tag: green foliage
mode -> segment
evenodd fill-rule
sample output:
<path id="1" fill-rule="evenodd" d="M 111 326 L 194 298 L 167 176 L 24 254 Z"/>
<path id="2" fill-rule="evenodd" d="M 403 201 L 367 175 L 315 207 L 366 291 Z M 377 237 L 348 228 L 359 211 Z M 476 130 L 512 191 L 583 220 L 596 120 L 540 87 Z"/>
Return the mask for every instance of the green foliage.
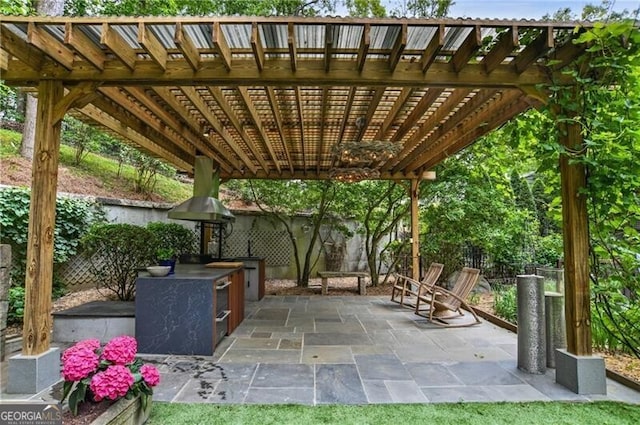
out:
<path id="1" fill-rule="evenodd" d="M 533 262 L 537 265 L 556 267 L 560 258 L 563 256 L 563 245 L 562 234 L 554 233 L 543 237 L 537 237 L 534 239 L 535 243 L 535 256 Z"/>
<path id="2" fill-rule="evenodd" d="M 139 270 L 155 262 L 156 248 L 155 244 L 156 240 L 154 235 L 151 231 L 144 227 L 127 224 L 98 224 L 93 226 L 83 239 L 83 245 L 91 261 L 91 270 L 98 280 L 98 287 L 103 287 L 117 296 L 119 300 L 127 301 L 135 298 L 135 281 Z"/>
<path id="3" fill-rule="evenodd" d="M 187 254 L 193 252 L 197 242 L 194 232 L 187 228 L 177 223 L 153 222 L 147 224 L 147 229 L 152 232 L 156 240 L 156 245 L 158 248 L 156 255 L 158 260 L 170 259 L 177 255 Z"/>
<path id="4" fill-rule="evenodd" d="M 402 220 L 408 220 L 409 204 L 405 187 L 394 181 L 364 181 L 357 184 L 342 184 L 338 186 L 338 195 L 332 207 L 336 215 L 344 217 L 351 217 L 359 223 L 358 232 L 363 235 L 368 266 L 373 286 L 379 284 L 379 278 L 384 268 L 393 269 L 396 263 L 400 261 L 403 249 L 408 245 L 402 242 L 396 243 L 389 236 L 399 225 Z"/>
<path id="5" fill-rule="evenodd" d="M 345 5 L 349 12 L 349 16 L 356 17 L 384 17 L 386 14 L 386 9 L 382 4 L 380 0 L 345 0 Z"/>
<path id="6" fill-rule="evenodd" d="M 640 242 L 640 233 L 636 225 L 640 222 L 640 164 L 637 159 L 640 148 L 640 132 L 637 127 L 640 119 L 640 32 L 631 21 L 614 21 L 606 25 L 599 24 L 581 34 L 579 42 L 589 43 L 588 55 L 581 57 L 564 71 L 564 76 L 572 78 L 575 84 L 572 88 L 556 84 L 549 86 L 552 95 L 549 107 L 561 125 L 568 123 L 579 125 L 583 136 L 583 146 L 564 146 L 556 142 L 551 153 L 568 157 L 571 163 L 580 163 L 585 167 L 588 178 L 584 193 L 588 199 L 591 265 L 594 300 L 593 321 L 598 324 L 597 336 L 604 329 L 620 344 L 640 358 L 640 327 L 637 320 L 640 315 L 636 300 L 640 295 L 640 281 L 636 256 Z"/>
<path id="7" fill-rule="evenodd" d="M 23 285 L 25 280 L 30 198 L 30 193 L 27 189 L 9 188 L 0 191 L 0 224 L 2 231 L 0 238 L 0 242 L 11 245 L 13 261 L 12 277 L 15 285 Z M 54 264 L 64 263 L 77 253 L 79 246 L 79 241 L 92 223 L 101 218 L 101 211 L 97 209 L 95 205 L 86 201 L 75 199 L 58 197 L 56 203 L 56 219 L 54 233 L 54 251 L 53 258 Z M 55 278 L 55 267 L 54 270 L 54 283 L 59 281 Z"/>
<path id="8" fill-rule="evenodd" d="M 66 117 L 63 122 L 62 137 L 62 142 L 72 146 L 75 150 L 74 164 L 77 165 L 85 158 L 89 151 L 95 151 L 99 145 L 99 141 L 98 139 L 103 133 L 95 127 L 88 125 L 72 117 Z"/>
<path id="9" fill-rule="evenodd" d="M 4 158 L 18 155 L 20 147 L 21 137 L 20 133 L 10 130 L 0 129 L 0 158 Z"/>
<path id="10" fill-rule="evenodd" d="M 9 289 L 7 320 L 8 325 L 14 324 L 18 324 L 22 323 L 24 312 L 24 303 L 25 291 L 24 287 L 20 286 L 14 286 Z"/>
<path id="11" fill-rule="evenodd" d="M 511 187 L 514 195 L 516 207 L 521 210 L 526 210 L 535 213 L 535 205 L 531 190 L 527 181 L 521 176 L 519 174 L 515 168 L 511 171 L 510 181 Z"/>
<path id="12" fill-rule="evenodd" d="M 515 285 L 501 285 L 494 288 L 494 308 L 496 315 L 512 323 L 517 324 L 517 293 Z"/>
<path id="13" fill-rule="evenodd" d="M 312 16 L 329 13 L 335 10 L 335 0 L 228 0 L 224 1 L 214 0 L 148 0 L 144 1 L 134 0 L 123 0 L 108 2 L 92 0 L 69 0 L 65 5 L 65 13 L 73 15 L 139 16 L 203 15 L 250 15 L 267 16 L 271 15 L 292 16 Z"/>
<path id="14" fill-rule="evenodd" d="M 4 0 L 0 5 L 0 14 L 7 15 L 28 15 L 34 13 L 33 2 L 29 0 Z"/>

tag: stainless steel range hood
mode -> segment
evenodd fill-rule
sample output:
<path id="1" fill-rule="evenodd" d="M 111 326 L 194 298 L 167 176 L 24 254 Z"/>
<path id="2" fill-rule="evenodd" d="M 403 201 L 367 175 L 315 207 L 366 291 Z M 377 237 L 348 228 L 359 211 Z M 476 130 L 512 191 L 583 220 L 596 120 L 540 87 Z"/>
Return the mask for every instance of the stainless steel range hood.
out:
<path id="1" fill-rule="evenodd" d="M 216 197 L 218 196 L 219 180 L 218 173 L 213 173 L 213 163 L 212 159 L 205 156 L 196 156 L 194 167 L 194 182 L 193 197 L 174 207 L 168 213 L 168 218 L 175 219 L 218 223 L 235 221 L 235 217 Z"/>

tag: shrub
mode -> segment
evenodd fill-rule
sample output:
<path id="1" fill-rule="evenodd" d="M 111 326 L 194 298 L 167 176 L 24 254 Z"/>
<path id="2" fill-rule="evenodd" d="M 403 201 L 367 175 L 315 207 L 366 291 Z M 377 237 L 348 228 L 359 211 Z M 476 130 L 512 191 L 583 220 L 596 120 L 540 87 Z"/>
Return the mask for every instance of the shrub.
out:
<path id="1" fill-rule="evenodd" d="M 99 224 L 92 227 L 83 239 L 83 243 L 86 249 L 86 254 L 90 256 L 92 273 L 98 278 L 98 287 L 103 287 L 116 294 L 119 300 L 127 301 L 133 299 L 135 295 L 135 281 L 137 277 L 138 269 L 145 267 L 155 262 L 156 241 L 153 233 L 144 227 L 127 224 Z"/>
<path id="2" fill-rule="evenodd" d="M 517 324 L 517 308 L 516 285 L 502 285 L 494 289 L 494 308 L 497 315 L 502 318 L 512 323 Z"/>
<path id="3" fill-rule="evenodd" d="M 197 241 L 194 233 L 189 229 L 177 223 L 153 222 L 147 224 L 147 229 L 155 236 L 157 249 L 166 252 L 173 251 L 173 255 L 180 255 L 193 252 Z"/>
<path id="4" fill-rule="evenodd" d="M 24 312 L 24 306 L 25 288 L 18 286 L 9 289 L 8 311 L 7 318 L 7 324 L 16 324 L 22 323 Z"/>

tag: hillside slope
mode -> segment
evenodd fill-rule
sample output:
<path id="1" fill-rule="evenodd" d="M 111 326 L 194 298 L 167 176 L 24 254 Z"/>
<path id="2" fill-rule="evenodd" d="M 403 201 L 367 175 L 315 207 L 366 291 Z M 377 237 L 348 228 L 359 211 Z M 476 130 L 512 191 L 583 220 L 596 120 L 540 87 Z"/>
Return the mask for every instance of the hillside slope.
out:
<path id="1" fill-rule="evenodd" d="M 135 192 L 134 168 L 128 165 L 124 165 L 119 176 L 117 161 L 91 153 L 78 165 L 73 165 L 73 147 L 61 145 L 60 164 L 58 171 L 58 192 L 79 194 L 100 197 L 174 203 L 185 199 L 191 196 L 192 188 L 191 183 L 184 183 L 172 178 L 159 175 L 154 191 L 150 194 Z M 31 172 L 32 164 L 30 160 L 20 157 L 18 152 L 21 134 L 7 130 L 0 130 L 0 184 L 23 187 L 31 187 Z"/>

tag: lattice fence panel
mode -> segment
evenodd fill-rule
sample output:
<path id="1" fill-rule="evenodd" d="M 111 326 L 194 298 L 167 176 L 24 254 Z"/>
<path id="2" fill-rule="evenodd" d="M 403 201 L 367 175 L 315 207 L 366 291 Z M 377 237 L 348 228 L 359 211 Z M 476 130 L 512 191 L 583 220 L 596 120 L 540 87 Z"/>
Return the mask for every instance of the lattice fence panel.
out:
<path id="1" fill-rule="evenodd" d="M 59 270 L 59 276 L 69 285 L 87 287 L 95 286 L 97 282 L 96 278 L 91 270 L 91 262 L 90 258 L 82 254 L 78 254 L 70 259 L 70 260 L 61 266 Z"/>
<path id="2" fill-rule="evenodd" d="M 268 266 L 287 266 L 291 263 L 292 251 L 292 247 L 286 231 L 252 229 L 250 230 L 234 230 L 232 234 L 226 239 L 223 249 L 223 255 L 226 257 L 238 257 L 247 256 L 248 252 L 248 241 L 251 241 L 251 256 L 265 257 L 265 264 Z"/>

